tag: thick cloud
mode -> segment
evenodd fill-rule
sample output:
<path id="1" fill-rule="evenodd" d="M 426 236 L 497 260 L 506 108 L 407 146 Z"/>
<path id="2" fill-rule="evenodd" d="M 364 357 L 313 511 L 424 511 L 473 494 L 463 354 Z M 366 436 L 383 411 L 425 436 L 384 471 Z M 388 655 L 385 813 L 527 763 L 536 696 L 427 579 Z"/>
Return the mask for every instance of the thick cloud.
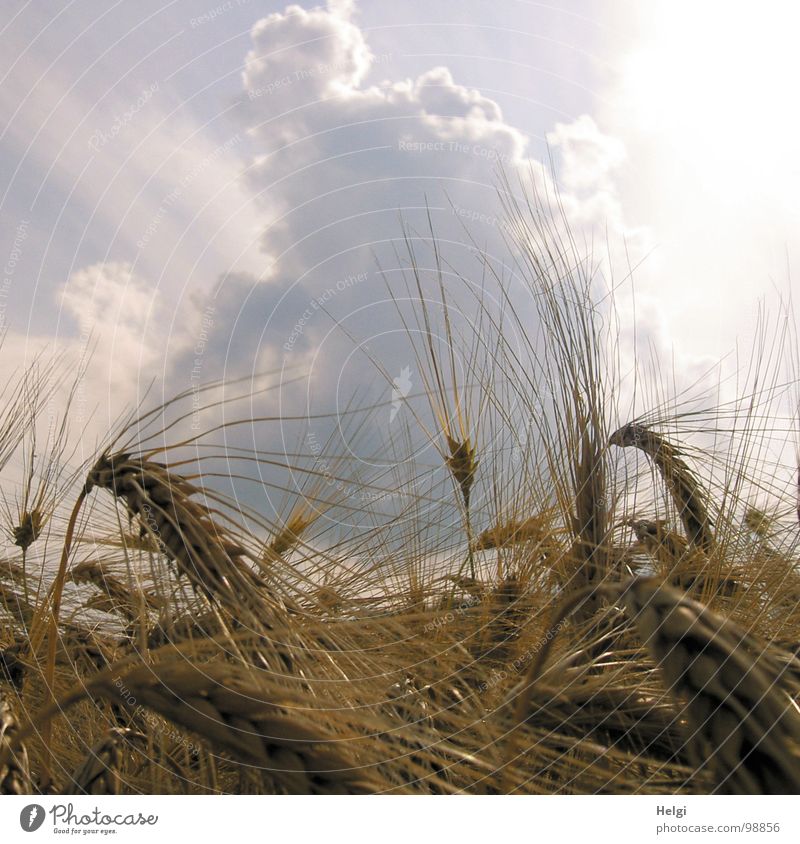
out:
<path id="1" fill-rule="evenodd" d="M 79 182 L 78 190 L 99 209 L 118 202 L 120 221 L 105 259 L 71 274 L 62 300 L 77 335 L 90 323 L 98 349 L 89 382 L 106 417 L 138 401 L 153 378 L 160 383 L 152 397 L 166 397 L 218 377 L 235 378 L 262 371 L 305 372 L 307 376 L 279 393 L 260 397 L 252 412 L 309 419 L 281 425 L 254 444 L 270 451 L 312 451 L 337 436 L 333 451 L 390 456 L 404 415 L 397 410 L 397 396 L 422 392 L 425 385 L 416 352 L 398 315 L 402 311 L 413 333 L 418 331 L 408 299 L 418 296 L 409 267 L 409 247 L 414 251 L 425 293 L 439 299 L 429 225 L 435 231 L 443 275 L 454 307 L 454 333 L 475 342 L 478 297 L 491 308 L 497 294 L 476 251 L 488 254 L 511 285 L 516 285 L 510 266 L 497 183 L 502 171 L 514 187 L 520 173 L 552 196 L 548 163 L 530 158 L 531 138 L 505 118 L 499 103 L 476 88 L 461 84 L 446 66 L 433 66 L 413 77 L 391 78 L 392 55 L 375 54 L 357 20 L 355 3 L 341 2 L 312 10 L 292 5 L 255 23 L 240 74 L 240 90 L 234 102 L 225 102 L 227 134 L 192 121 L 184 110 L 171 110 L 170 91 L 159 86 L 113 139 L 89 138 L 93 180 Z M 615 190 L 614 173 L 624 159 L 624 149 L 587 116 L 552 126 L 547 138 L 560 176 L 561 202 L 579 233 L 598 228 L 613 237 L 627 231 Z M 352 404 L 383 405 L 366 424 L 349 423 L 342 411 Z M 63 149 L 63 175 L 84 165 L 74 142 Z M 520 315 L 531 309 L 518 286 Z M 110 118 L 94 121 L 94 129 L 111 126 Z M 127 242 L 131 260 L 119 258 Z M 456 358 L 462 375 L 469 362 Z"/>
<path id="2" fill-rule="evenodd" d="M 312 401 L 313 409 L 339 407 L 368 380 L 376 385 L 372 400 L 389 400 L 393 378 L 414 362 L 388 288 L 402 298 L 406 282 L 398 269 L 409 261 L 400 223 L 406 224 L 427 284 L 431 283 L 434 255 L 427 239 L 429 214 L 450 280 L 468 324 L 476 311 L 465 286 L 452 277 L 458 273 L 478 287 L 483 271 L 470 239 L 499 262 L 507 257 L 497 186 L 501 170 L 515 182 L 518 173 L 531 174 L 550 191 L 546 167 L 528 158 L 529 138 L 505 120 L 498 104 L 475 89 L 458 84 L 447 67 L 434 67 L 413 79 L 383 79 L 387 58 L 373 54 L 347 3 L 307 10 L 295 5 L 261 20 L 252 29 L 253 47 L 246 57 L 238 115 L 255 155 L 243 175 L 265 227 L 260 241 L 266 264 L 259 277 L 238 273 L 222 278 L 216 294 L 217 311 L 209 359 L 215 375 L 234 375 L 273 367 L 304 365 L 311 371 L 303 401 Z M 577 225 L 621 231 L 624 225 L 609 176 L 625 155 L 620 145 L 605 137 L 587 115 L 571 125 L 556 125 L 548 140 L 564 167 L 563 202 Z M 185 374 L 189 364 L 183 359 L 177 369 Z M 354 351 L 360 340 L 370 345 Z"/>

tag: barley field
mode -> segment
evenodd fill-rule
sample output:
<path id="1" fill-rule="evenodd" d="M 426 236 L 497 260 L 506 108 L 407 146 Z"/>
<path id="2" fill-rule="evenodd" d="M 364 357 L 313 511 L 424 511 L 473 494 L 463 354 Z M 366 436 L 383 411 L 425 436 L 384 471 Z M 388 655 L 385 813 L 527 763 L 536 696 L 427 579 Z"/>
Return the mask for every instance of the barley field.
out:
<path id="1" fill-rule="evenodd" d="M 552 204 L 503 192 L 511 252 L 529 293 L 524 313 L 487 258 L 484 281 L 454 277 L 437 258 L 436 239 L 406 233 L 406 285 L 396 289 L 397 319 L 415 353 L 416 386 L 396 389 L 378 408 L 353 402 L 330 412 L 357 434 L 376 413 L 403 410 L 404 426 L 384 462 L 355 461 L 332 436 L 277 453 L 258 449 L 255 432 L 281 424 L 280 408 L 255 416 L 254 394 L 266 409 L 284 373 L 264 373 L 257 381 L 219 382 L 129 410 L 89 459 L 79 459 L 69 413 L 78 385 L 73 362 L 42 353 L 30 367 L 7 376 L 0 422 L 0 463 L 3 474 L 3 553 L 0 570 L 0 786 L 3 794 L 783 794 L 800 792 L 800 614 L 794 348 L 786 319 L 764 320 L 731 393 L 671 392 L 668 361 L 636 361 L 638 375 L 626 369 L 621 340 L 629 330 L 615 306 L 615 284 L 597 274 L 591 247 L 576 241 Z M 244 489 L 270 483 L 282 473 L 293 482 L 273 482 L 281 516 L 260 512 Z M 462 320 L 469 296 L 475 317 Z"/>

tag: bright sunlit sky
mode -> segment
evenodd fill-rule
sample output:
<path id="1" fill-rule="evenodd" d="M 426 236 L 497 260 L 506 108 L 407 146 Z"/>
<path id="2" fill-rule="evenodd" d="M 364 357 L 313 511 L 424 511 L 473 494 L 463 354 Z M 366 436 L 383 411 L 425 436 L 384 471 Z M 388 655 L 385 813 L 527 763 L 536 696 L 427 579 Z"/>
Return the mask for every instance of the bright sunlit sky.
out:
<path id="1" fill-rule="evenodd" d="M 189 388 L 200 347 L 203 378 L 299 364 L 313 367 L 319 385 L 339 383 L 348 355 L 328 337 L 332 323 L 316 310 L 296 329 L 310 303 L 340 281 L 327 308 L 339 317 L 359 312 L 358 327 L 372 333 L 393 330 L 389 310 L 370 311 L 370 303 L 386 294 L 374 264 L 390 265 L 389 241 L 398 236 L 400 216 L 421 227 L 426 203 L 441 237 L 456 239 L 463 222 L 489 253 L 501 250 L 494 189 L 498 161 L 508 172 L 553 157 L 560 187 L 578 223 L 628 248 L 634 263 L 639 332 L 687 369 L 703 369 L 749 335 L 760 298 L 774 311 L 778 293 L 787 296 L 800 254 L 800 167 L 796 85 L 800 75 L 800 12 L 789 3 L 657 0 L 538 3 L 525 0 L 378 0 L 290 6 L 259 0 L 70 0 L 5 0 L 0 28 L 0 310 L 6 330 L 5 360 L 24 360 L 52 338 L 78 354 L 91 336 L 97 348 L 86 380 L 99 407 L 135 401 L 143 384 L 157 377 L 167 392 Z"/>

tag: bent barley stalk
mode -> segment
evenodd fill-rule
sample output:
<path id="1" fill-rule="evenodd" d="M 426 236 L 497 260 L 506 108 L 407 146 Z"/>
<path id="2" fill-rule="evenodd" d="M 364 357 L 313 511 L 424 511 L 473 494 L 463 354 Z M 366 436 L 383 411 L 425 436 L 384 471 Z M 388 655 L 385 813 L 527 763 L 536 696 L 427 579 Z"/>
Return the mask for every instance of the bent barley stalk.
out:
<path id="1" fill-rule="evenodd" d="M 797 658 L 769 647 L 731 621 L 720 616 L 678 590 L 650 578 L 635 578 L 619 586 L 605 585 L 593 590 L 612 602 L 621 602 L 669 689 L 682 706 L 677 720 L 687 723 L 686 750 L 691 757 L 696 777 L 704 772 L 714 777 L 714 791 L 747 794 L 800 794 L 800 712 L 794 698 L 798 690 L 796 673 L 800 666 Z M 516 687 L 509 702 L 514 708 L 514 726 L 525 724 L 536 711 L 531 700 L 554 692 L 552 688 L 542 687 L 543 669 L 556 637 L 546 640 L 522 684 Z M 550 629 L 559 630 L 565 619 L 591 596 L 593 589 L 587 588 L 570 596 L 554 614 Z M 512 753 L 518 750 L 521 739 L 515 728 L 509 747 Z"/>
<path id="2" fill-rule="evenodd" d="M 706 495 L 701 485 L 680 455 L 680 451 L 663 437 L 639 423 L 629 423 L 615 431 L 609 439 L 610 444 L 625 448 L 631 446 L 642 450 L 656 465 L 672 497 L 689 540 L 705 552 L 710 552 L 715 547 L 714 527 L 705 503 Z"/>

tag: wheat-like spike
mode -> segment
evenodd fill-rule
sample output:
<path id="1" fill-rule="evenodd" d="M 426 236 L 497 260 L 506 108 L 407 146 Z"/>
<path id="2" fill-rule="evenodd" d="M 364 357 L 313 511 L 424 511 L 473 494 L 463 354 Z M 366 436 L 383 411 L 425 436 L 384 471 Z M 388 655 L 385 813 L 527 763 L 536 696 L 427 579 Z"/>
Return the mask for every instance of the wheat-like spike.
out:
<path id="1" fill-rule="evenodd" d="M 80 584 L 91 583 L 103 592 L 112 600 L 113 605 L 132 610 L 135 616 L 142 605 L 150 610 L 158 609 L 161 603 L 156 596 L 143 591 L 130 589 L 117 577 L 108 571 L 102 563 L 94 561 L 85 561 L 72 567 L 67 579 Z"/>
<path id="2" fill-rule="evenodd" d="M 466 510 L 469 510 L 471 492 L 477 470 L 476 449 L 467 438 L 460 442 L 447 433 L 445 434 L 450 454 L 446 458 L 446 463 L 455 480 L 459 486 Z"/>
<path id="3" fill-rule="evenodd" d="M 495 525 L 483 531 L 475 540 L 474 547 L 476 551 L 509 547 L 531 541 L 540 541 L 547 537 L 547 522 L 541 515 L 534 515 L 523 520 L 511 519 L 503 523 L 499 522 Z"/>
<path id="4" fill-rule="evenodd" d="M 269 562 L 281 556 L 296 546 L 304 532 L 313 524 L 317 517 L 317 513 L 307 511 L 301 507 L 294 511 L 280 530 L 276 532 L 264 551 L 264 562 Z"/>
<path id="5" fill-rule="evenodd" d="M 101 795 L 117 795 L 122 791 L 119 773 L 124 757 L 125 746 L 136 740 L 146 746 L 147 736 L 128 728 L 112 728 L 91 748 L 84 761 L 73 774 L 71 780 L 72 784 L 61 793 L 68 794 L 79 793 Z"/>
<path id="6" fill-rule="evenodd" d="M 755 507 L 748 507 L 744 516 L 744 523 L 748 529 L 761 539 L 767 539 L 773 528 L 773 519 L 766 513 L 762 510 Z"/>
<path id="7" fill-rule="evenodd" d="M 706 495 L 701 485 L 680 455 L 680 451 L 663 437 L 639 423 L 629 423 L 612 434 L 609 442 L 620 447 L 635 447 L 640 449 L 650 458 L 659 470 L 676 506 L 688 538 L 693 544 L 707 552 L 712 550 L 715 544 L 714 527 L 705 504 Z"/>
<path id="8" fill-rule="evenodd" d="M 667 577 L 669 583 L 685 591 L 701 596 L 705 594 L 732 597 L 742 586 L 733 569 L 728 570 L 729 576 L 723 576 L 722 571 L 716 571 L 713 576 L 708 573 L 708 558 L 696 548 L 690 548 L 686 540 L 680 535 L 668 528 L 665 520 L 630 519 L 625 521 L 633 530 L 637 538 L 637 545 L 651 555 L 663 574 Z"/>
<path id="9" fill-rule="evenodd" d="M 708 764 L 716 779 L 718 790 L 734 793 L 800 793 L 800 710 L 786 687 L 786 669 L 740 627 L 677 590 L 650 579 L 635 579 L 624 589 L 622 600 L 671 691 L 683 701 L 691 732 L 687 743 L 699 767 Z"/>
<path id="10" fill-rule="evenodd" d="M 140 520 L 143 530 L 154 536 L 166 555 L 173 561 L 179 573 L 187 577 L 195 590 L 214 602 L 222 603 L 237 618 L 246 606 L 263 621 L 264 586 L 253 574 L 243 559 L 246 552 L 213 517 L 209 509 L 191 497 L 202 492 L 183 477 L 171 471 L 164 465 L 123 454 L 103 455 L 89 474 L 86 483 L 87 492 L 96 487 L 107 489 L 124 502 L 129 512 Z M 271 610 L 278 610 L 277 602 L 271 601 Z"/>
<path id="11" fill-rule="evenodd" d="M 27 751 L 24 744 L 18 740 L 19 725 L 8 703 L 0 698 L 0 794 L 7 795 L 23 795 L 32 793 L 32 788 Z"/>
<path id="12" fill-rule="evenodd" d="M 573 534 L 575 538 L 575 557 L 582 562 L 576 583 L 584 585 L 600 582 L 607 572 L 608 564 L 607 542 L 608 534 L 608 520 L 605 483 L 606 473 L 603 453 L 591 434 L 586 422 L 580 440 L 580 457 L 574 465 L 575 512 L 573 518 Z"/>
<path id="13" fill-rule="evenodd" d="M 276 702 L 275 691 L 261 685 L 250 670 L 225 663 L 192 664 L 182 659 L 151 666 L 142 666 L 120 675 L 106 672 L 34 718 L 33 723 L 37 728 L 88 695 L 101 697 L 135 711 L 143 706 L 199 737 L 213 748 L 225 753 L 235 761 L 255 766 L 262 770 L 265 788 L 269 793 L 316 794 L 367 794 L 384 790 L 389 786 L 374 772 L 358 765 L 344 740 L 321 728 L 301 700 L 285 694 L 281 702 Z"/>
<path id="14" fill-rule="evenodd" d="M 30 512 L 26 511 L 21 516 L 20 523 L 13 528 L 14 543 L 24 551 L 28 549 L 38 538 L 44 526 L 44 517 L 39 509 L 34 509 Z"/>
<path id="15" fill-rule="evenodd" d="M 491 617 L 482 632 L 482 656 L 501 661 L 508 659 L 511 648 L 518 638 L 527 618 L 528 613 L 521 606 L 524 591 L 522 583 L 513 572 L 501 581 L 492 592 L 485 596 L 484 602 Z"/>

